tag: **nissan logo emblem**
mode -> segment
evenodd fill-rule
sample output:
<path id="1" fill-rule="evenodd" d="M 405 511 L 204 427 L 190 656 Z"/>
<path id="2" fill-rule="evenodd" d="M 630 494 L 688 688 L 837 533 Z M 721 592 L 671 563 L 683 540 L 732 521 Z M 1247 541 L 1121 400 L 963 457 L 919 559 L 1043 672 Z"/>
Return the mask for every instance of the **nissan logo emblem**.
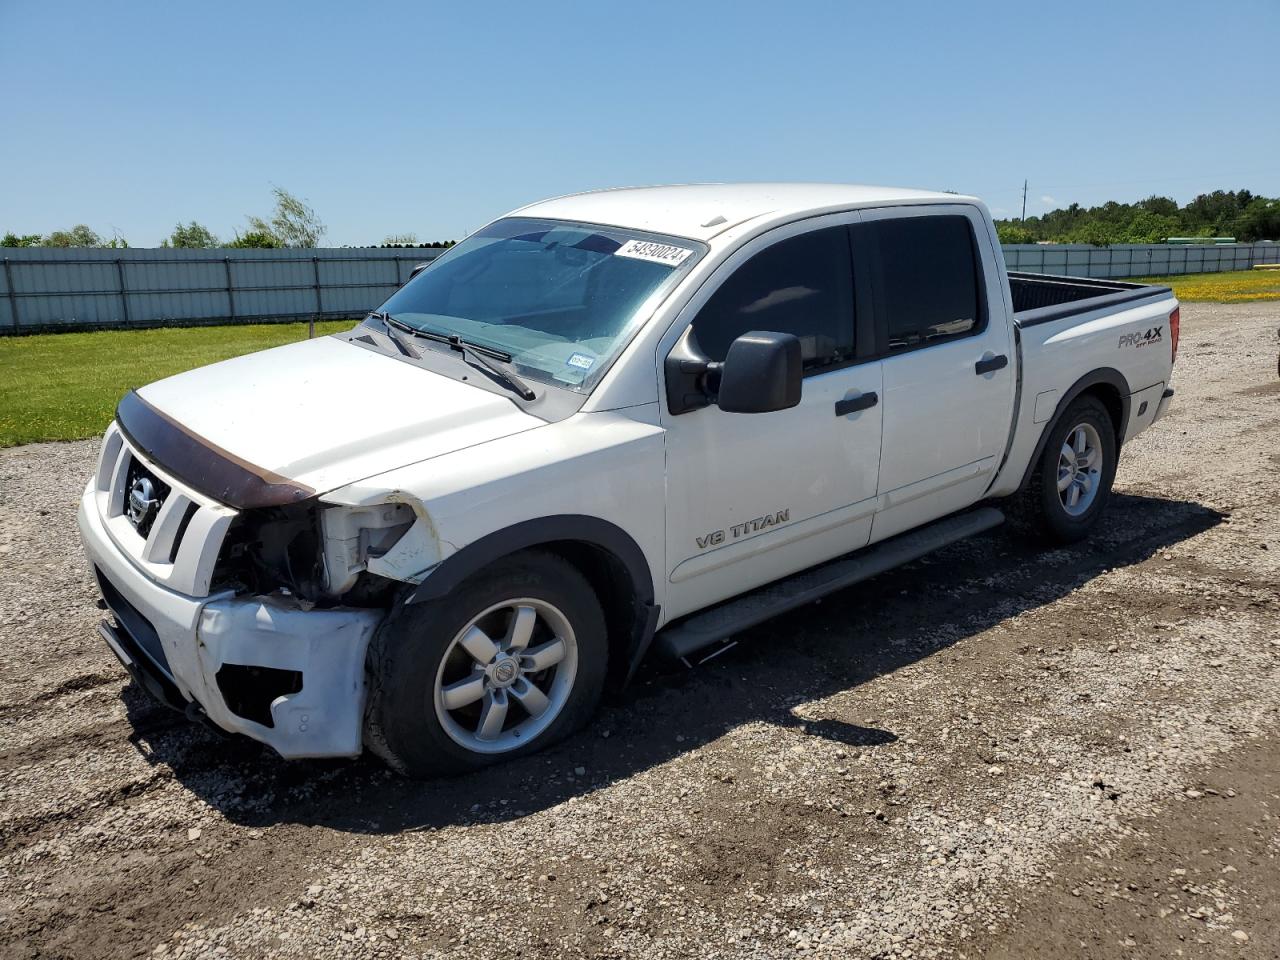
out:
<path id="1" fill-rule="evenodd" d="M 152 481 L 146 477 L 138 477 L 130 487 L 127 500 L 127 516 L 135 528 L 140 528 L 157 508 L 159 504 Z"/>

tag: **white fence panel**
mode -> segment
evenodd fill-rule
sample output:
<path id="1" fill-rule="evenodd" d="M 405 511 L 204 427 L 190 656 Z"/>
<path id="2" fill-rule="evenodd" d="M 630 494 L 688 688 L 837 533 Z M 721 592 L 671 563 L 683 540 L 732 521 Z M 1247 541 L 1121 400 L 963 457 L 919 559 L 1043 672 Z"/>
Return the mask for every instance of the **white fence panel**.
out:
<path id="1" fill-rule="evenodd" d="M 378 305 L 406 279 L 416 264 L 432 260 L 444 251 L 440 248 L 373 248 L 294 250 L 51 249 L 47 248 L 11 248 L 2 250 L 4 270 L 0 270 L 0 334 L 87 328 L 202 324 L 354 317 Z"/>
<path id="2" fill-rule="evenodd" d="M 1107 278 L 1116 278 L 1239 270 L 1249 269 L 1255 264 L 1280 262 L 1280 243 L 1261 242 L 1252 244 L 1182 245 L 1152 244 L 1120 244 L 1107 247 L 1094 247 L 1087 245 L 1043 244 L 1003 245 L 1007 268 L 1014 271 Z"/>
<path id="3" fill-rule="evenodd" d="M 440 256 L 441 248 L 369 248 L 293 250 L 213 250 L 0 248 L 0 335 L 59 329 L 225 323 L 356 317 L 380 304 L 408 277 L 414 265 Z M 1110 278 L 1248 269 L 1258 263 L 1280 263 L 1280 242 L 1249 244 L 1199 245 L 1004 245 L 1007 267 L 1014 271 Z"/>

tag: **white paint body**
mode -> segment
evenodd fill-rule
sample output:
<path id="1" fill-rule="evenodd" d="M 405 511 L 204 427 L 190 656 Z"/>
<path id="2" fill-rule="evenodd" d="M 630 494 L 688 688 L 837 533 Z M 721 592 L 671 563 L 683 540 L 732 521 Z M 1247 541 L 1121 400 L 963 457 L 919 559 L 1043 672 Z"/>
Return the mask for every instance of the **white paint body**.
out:
<path id="1" fill-rule="evenodd" d="M 1017 346 L 1010 291 L 995 229 L 985 205 L 973 198 L 898 189 L 812 184 L 759 184 L 645 188 L 570 196 L 525 207 L 520 215 L 638 229 L 702 241 L 709 249 L 649 314 L 576 414 L 547 423 L 500 395 L 331 338 L 291 345 L 179 375 L 144 388 L 139 395 L 169 417 L 237 457 L 313 487 L 327 505 L 410 503 L 419 517 L 415 530 L 374 572 L 418 583 L 451 555 L 488 534 L 534 519 L 571 513 L 606 520 L 632 537 L 648 563 L 662 623 L 1018 487 L 1059 398 L 1089 371 L 1111 367 L 1124 375 L 1132 394 L 1126 441 L 1160 416 L 1172 366 L 1170 349 L 1118 349 L 1119 337 L 1166 321 L 1177 302 L 1170 297 L 1082 314 L 1023 329 Z M 751 254 L 783 238 L 821 227 L 908 214 L 960 213 L 975 225 L 990 320 L 979 335 L 806 377 L 799 406 L 769 414 L 730 414 L 712 406 L 672 416 L 664 393 L 664 360 L 708 296 Z M 312 689 L 350 690 L 351 703 L 329 723 L 290 724 L 302 703 L 277 703 L 282 720 L 273 730 L 239 719 L 225 710 L 210 679 L 228 648 L 242 658 L 273 641 L 252 628 L 263 601 L 174 589 L 112 509 L 105 467 L 86 492 L 80 519 L 89 554 L 105 575 L 160 627 L 182 693 L 204 704 L 217 723 L 266 742 L 286 756 L 358 753 L 364 643 L 374 628 L 367 610 L 346 612 L 353 647 L 327 665 L 313 647 L 277 645 L 271 663 L 325 675 Z M 698 539 L 780 511 L 787 520 L 716 544 Z M 835 400 L 874 390 L 881 403 L 847 417 L 832 416 Z M 977 377 L 974 362 L 1001 353 L 1011 360 L 1003 370 Z M 297 635 L 312 613 L 291 610 L 283 632 Z M 199 637 L 201 619 L 217 632 L 216 643 Z M 210 503 L 210 522 L 235 511 Z M 343 614 L 330 612 L 328 629 L 339 629 Z"/>

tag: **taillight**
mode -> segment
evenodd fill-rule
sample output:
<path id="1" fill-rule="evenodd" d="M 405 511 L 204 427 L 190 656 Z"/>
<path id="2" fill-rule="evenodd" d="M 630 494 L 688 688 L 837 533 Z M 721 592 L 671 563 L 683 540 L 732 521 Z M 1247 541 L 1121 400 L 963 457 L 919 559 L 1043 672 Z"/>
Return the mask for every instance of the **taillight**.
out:
<path id="1" fill-rule="evenodd" d="M 1172 346 L 1172 359 L 1176 362 L 1180 332 L 1180 307 L 1175 307 L 1169 316 L 1168 320 L 1170 331 Z"/>

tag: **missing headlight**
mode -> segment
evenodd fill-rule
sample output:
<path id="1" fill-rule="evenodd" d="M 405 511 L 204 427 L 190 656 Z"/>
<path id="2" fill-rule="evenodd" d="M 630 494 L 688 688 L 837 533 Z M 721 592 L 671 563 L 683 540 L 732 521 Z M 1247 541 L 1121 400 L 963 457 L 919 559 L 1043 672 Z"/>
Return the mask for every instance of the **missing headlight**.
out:
<path id="1" fill-rule="evenodd" d="M 321 559 L 321 540 L 317 505 L 313 500 L 286 506 L 245 510 L 233 522 L 226 536 L 215 573 L 215 587 L 265 595 L 283 588 L 304 600 L 317 601 L 325 596 L 324 571 Z"/>

